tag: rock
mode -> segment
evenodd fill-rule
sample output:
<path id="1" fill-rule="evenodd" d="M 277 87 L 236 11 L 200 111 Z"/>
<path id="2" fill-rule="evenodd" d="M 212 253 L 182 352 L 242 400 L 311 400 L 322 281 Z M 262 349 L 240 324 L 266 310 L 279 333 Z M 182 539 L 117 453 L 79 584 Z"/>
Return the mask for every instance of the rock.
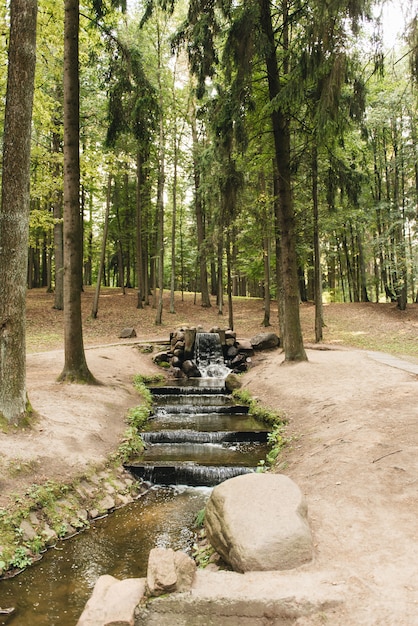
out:
<path id="1" fill-rule="evenodd" d="M 182 368 L 187 377 L 201 377 L 201 374 L 199 370 L 194 362 L 190 360 L 187 360 L 183 362 Z"/>
<path id="2" fill-rule="evenodd" d="M 184 354 L 186 359 L 190 359 L 193 355 L 194 351 L 194 345 L 195 341 L 196 331 L 195 329 L 187 329 L 185 332 L 185 337 Z"/>
<path id="3" fill-rule="evenodd" d="M 242 384 L 237 375 L 233 373 L 230 373 L 225 379 L 225 386 L 227 390 L 232 391 L 241 388 Z"/>
<path id="4" fill-rule="evenodd" d="M 241 339 L 241 340 L 236 341 L 235 345 L 239 352 L 244 352 L 252 354 L 254 350 L 250 340 L 245 339 Z"/>
<path id="5" fill-rule="evenodd" d="M 34 511 L 31 511 L 29 514 L 29 520 L 33 527 L 39 526 L 40 522 L 37 515 Z"/>
<path id="6" fill-rule="evenodd" d="M 154 348 L 152 344 L 143 344 L 137 347 L 137 348 L 140 353 L 145 354 L 149 354 L 153 352 Z"/>
<path id="7" fill-rule="evenodd" d="M 147 594 L 150 596 L 157 596 L 174 591 L 176 587 L 177 577 L 174 561 L 174 553 L 173 549 L 155 548 L 150 551 L 147 572 Z"/>
<path id="8" fill-rule="evenodd" d="M 171 361 L 171 366 L 174 368 L 180 368 L 182 363 L 182 362 L 178 355 L 174 355 Z"/>
<path id="9" fill-rule="evenodd" d="M 22 535 L 22 539 L 25 541 L 30 541 L 34 539 L 37 535 L 37 534 L 30 522 L 25 519 L 21 522 L 19 527 Z"/>
<path id="10" fill-rule="evenodd" d="M 77 626 L 108 626 L 112 625 L 123 626 L 134 626 L 135 620 L 135 609 L 144 595 L 145 589 L 145 579 L 131 578 L 123 580 L 119 580 L 109 575 L 104 575 L 99 577 L 94 588 L 93 593 L 86 605 L 82 614 L 77 623 Z"/>
<path id="11" fill-rule="evenodd" d="M 166 549 L 162 548 L 153 548 L 150 552 L 149 556 L 147 574 L 147 595 L 154 597 L 173 592 L 182 592 L 190 590 L 196 569 L 196 563 L 184 553 L 180 552 L 176 552 L 170 548 Z"/>
<path id="12" fill-rule="evenodd" d="M 51 547 L 56 544 L 58 537 L 56 532 L 47 524 L 45 524 L 41 532 L 41 535 L 47 547 Z"/>
<path id="13" fill-rule="evenodd" d="M 154 355 L 152 359 L 154 363 L 158 365 L 170 363 L 170 356 L 167 351 L 161 351 Z"/>
<path id="14" fill-rule="evenodd" d="M 195 561 L 182 551 L 174 551 L 174 559 L 177 576 L 176 592 L 180 593 L 190 591 L 197 567 Z"/>
<path id="15" fill-rule="evenodd" d="M 255 336 L 251 338 L 250 342 L 254 350 L 264 350 L 278 347 L 280 344 L 280 340 L 276 333 L 270 332 L 266 332 L 264 333 L 260 333 Z"/>
<path id="16" fill-rule="evenodd" d="M 231 365 L 234 366 L 238 365 L 242 363 L 246 362 L 247 357 L 246 354 L 242 353 L 238 353 L 231 361 Z"/>
<path id="17" fill-rule="evenodd" d="M 105 495 L 98 503 L 98 508 L 100 511 L 107 512 L 115 508 L 115 501 L 112 496 L 108 495 Z"/>
<path id="18" fill-rule="evenodd" d="M 171 374 L 173 378 L 179 379 L 184 377 L 185 376 L 181 369 L 177 367 L 173 367 L 171 371 Z"/>
<path id="19" fill-rule="evenodd" d="M 119 336 L 119 338 L 132 338 L 137 336 L 135 329 L 132 327 L 127 327 L 120 331 Z"/>
<path id="20" fill-rule="evenodd" d="M 206 507 L 205 523 L 208 540 L 225 561 L 237 572 L 269 570 L 283 570 L 297 567 L 312 559 L 312 539 L 307 520 L 307 507 L 305 499 L 298 486 L 289 477 L 279 474 L 252 473 L 235 477 L 224 482 L 214 488 Z"/>

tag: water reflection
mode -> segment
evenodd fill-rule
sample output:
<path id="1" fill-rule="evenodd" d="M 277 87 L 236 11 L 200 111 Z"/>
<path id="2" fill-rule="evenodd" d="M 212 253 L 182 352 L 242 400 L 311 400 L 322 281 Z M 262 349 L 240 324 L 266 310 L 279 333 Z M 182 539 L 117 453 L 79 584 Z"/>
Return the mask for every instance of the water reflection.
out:
<path id="1" fill-rule="evenodd" d="M 203 508 L 210 492 L 209 488 L 189 488 L 155 487 L 134 503 L 115 512 L 103 519 L 95 522 L 91 529 L 70 540 L 61 543 L 44 555 L 41 561 L 13 579 L 0 581 L 0 608 L 15 606 L 16 612 L 10 617 L 0 616 L 0 624 L 10 626 L 75 626 L 98 577 L 103 574 L 110 574 L 118 578 L 145 577 L 149 551 L 154 546 L 171 548 L 189 552 L 193 541 L 193 522 L 198 511 Z"/>

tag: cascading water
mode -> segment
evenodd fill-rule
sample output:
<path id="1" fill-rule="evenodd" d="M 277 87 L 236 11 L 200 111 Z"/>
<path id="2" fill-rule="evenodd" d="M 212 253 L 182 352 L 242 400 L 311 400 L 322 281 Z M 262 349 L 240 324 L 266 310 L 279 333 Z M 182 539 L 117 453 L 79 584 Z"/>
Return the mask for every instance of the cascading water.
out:
<path id="1" fill-rule="evenodd" d="M 225 365 L 223 352 L 219 333 L 197 332 L 195 340 L 195 358 L 196 364 L 201 374 L 202 378 L 225 378 L 230 371 Z"/>
<path id="2" fill-rule="evenodd" d="M 219 335 L 212 333 L 198 333 L 199 359 L 203 357 L 202 378 L 179 382 L 151 390 L 157 405 L 155 413 L 142 437 L 147 448 L 143 457 L 129 467 L 134 475 L 157 485 L 179 485 L 175 487 L 156 486 L 138 501 L 120 509 L 105 519 L 96 521 L 89 530 L 47 554 L 41 562 L 9 581 L 1 581 L 1 606 L 16 606 L 16 614 L 3 619 L 0 614 L 0 624 L 42 626 L 48 625 L 71 626 L 75 623 L 99 575 L 107 573 L 120 578 L 145 576 L 148 551 L 155 545 L 184 550 L 190 549 L 193 539 L 193 521 L 197 513 L 205 504 L 210 491 L 206 488 L 238 475 L 254 471 L 267 452 L 267 430 L 248 413 L 248 407 L 236 406 L 224 386 L 224 379 L 229 370 L 224 365 Z"/>
<path id="3" fill-rule="evenodd" d="M 195 341 L 195 362 L 203 377 L 194 379 L 191 386 L 190 380 L 152 389 L 155 401 L 155 412 L 146 430 L 142 433 L 145 449 L 141 457 L 126 467 L 136 476 L 152 483 L 198 485 L 213 486 L 236 475 L 255 471 L 259 463 L 264 460 L 267 452 L 268 429 L 248 415 L 248 406 L 238 406 L 225 388 L 224 379 L 230 370 L 225 366 L 219 333 L 197 333 Z"/>

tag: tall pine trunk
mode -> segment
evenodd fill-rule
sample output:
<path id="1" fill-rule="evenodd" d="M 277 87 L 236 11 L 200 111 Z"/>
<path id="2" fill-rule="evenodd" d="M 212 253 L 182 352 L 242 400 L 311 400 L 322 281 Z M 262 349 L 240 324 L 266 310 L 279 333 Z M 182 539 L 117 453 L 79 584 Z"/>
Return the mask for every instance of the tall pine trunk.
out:
<path id="1" fill-rule="evenodd" d="M 198 142 L 196 124 L 194 116 L 192 116 L 192 136 L 194 156 L 193 158 L 194 174 L 195 198 L 195 209 L 197 229 L 198 256 L 201 296 L 201 303 L 202 307 L 211 307 L 209 291 L 206 252 L 204 213 L 203 209 L 200 186 L 200 176 L 199 165 L 197 162 L 197 154 Z"/>
<path id="2" fill-rule="evenodd" d="M 0 318 L 0 417 L 16 424 L 26 413 L 26 357 L 25 334 L 28 235 L 29 225 L 29 201 L 31 126 L 34 86 L 36 43 L 37 0 L 10 0 L 10 30 L 7 87 L 3 144 L 3 161 L 0 218 L 0 273 L 1 279 Z"/>
<path id="3" fill-rule="evenodd" d="M 283 346 L 285 354 L 285 361 L 302 361 L 307 359 L 303 343 L 300 320 L 298 279 L 297 270 L 295 235 L 295 220 L 291 187 L 290 150 L 290 128 L 289 121 L 282 111 L 274 108 L 271 113 L 271 117 L 278 177 L 278 223 L 281 239 L 281 261 L 279 270 L 281 274 L 283 299 Z M 274 34 L 269 0 L 260 0 L 261 18 L 261 26 L 266 39 L 266 48 L 265 57 L 267 72 L 270 102 L 274 102 L 280 94 L 280 84 Z M 287 17 L 286 12 L 287 5 L 284 1 L 284 44 L 286 48 Z"/>
<path id="4" fill-rule="evenodd" d="M 82 269 L 82 229 L 80 205 L 80 170 L 79 147 L 79 9 L 78 0 L 65 0 L 64 43 L 64 337 L 65 359 L 63 370 L 58 380 L 69 382 L 95 382 L 86 362 L 83 341 L 81 309 Z"/>
<path id="5" fill-rule="evenodd" d="M 312 153 L 312 190 L 314 238 L 314 277 L 315 311 L 315 340 L 318 344 L 323 338 L 323 327 L 324 323 L 323 318 L 322 287 L 322 275 L 320 253 L 319 224 L 318 182 L 318 154 L 317 147 L 314 145 Z"/>

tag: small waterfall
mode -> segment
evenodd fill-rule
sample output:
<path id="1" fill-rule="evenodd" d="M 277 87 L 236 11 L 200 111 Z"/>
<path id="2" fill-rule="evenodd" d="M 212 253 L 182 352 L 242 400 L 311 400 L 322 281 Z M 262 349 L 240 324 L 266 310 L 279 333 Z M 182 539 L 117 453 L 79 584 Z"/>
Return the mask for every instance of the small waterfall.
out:
<path id="1" fill-rule="evenodd" d="M 218 333 L 197 332 L 195 342 L 195 360 L 198 368 L 201 374 L 202 378 L 225 378 L 230 371 L 225 365 L 220 337 Z"/>
<path id="2" fill-rule="evenodd" d="M 267 443 L 268 431 L 197 431 L 189 429 L 183 429 L 181 430 L 165 430 L 146 432 L 142 433 L 142 438 L 145 444 L 149 444 L 170 443 L 168 444 L 187 443 L 201 444 L 208 443 L 223 443 L 228 442 L 232 443 L 247 442 L 258 442 Z"/>
<path id="3" fill-rule="evenodd" d="M 175 464 L 167 465 L 151 465 L 135 465 L 127 466 L 135 476 L 149 482 L 153 483 L 171 485 L 207 486 L 212 487 L 230 478 L 240 475 L 250 473 L 256 470 L 245 467 L 200 466 L 192 464 L 184 465 Z"/>
<path id="4" fill-rule="evenodd" d="M 174 485 L 213 486 L 234 476 L 255 471 L 258 466 L 266 457 L 268 450 L 268 429 L 248 414 L 250 407 L 236 404 L 230 392 L 226 391 L 223 379 L 219 378 L 221 370 L 225 369 L 219 335 L 215 333 L 197 333 L 195 360 L 208 378 L 199 378 L 185 384 L 181 381 L 160 387 L 155 395 L 154 413 L 148 425 L 141 434 L 145 447 L 142 453 L 125 466 L 136 476 L 148 482 Z M 182 394 L 184 387 L 189 391 Z"/>

